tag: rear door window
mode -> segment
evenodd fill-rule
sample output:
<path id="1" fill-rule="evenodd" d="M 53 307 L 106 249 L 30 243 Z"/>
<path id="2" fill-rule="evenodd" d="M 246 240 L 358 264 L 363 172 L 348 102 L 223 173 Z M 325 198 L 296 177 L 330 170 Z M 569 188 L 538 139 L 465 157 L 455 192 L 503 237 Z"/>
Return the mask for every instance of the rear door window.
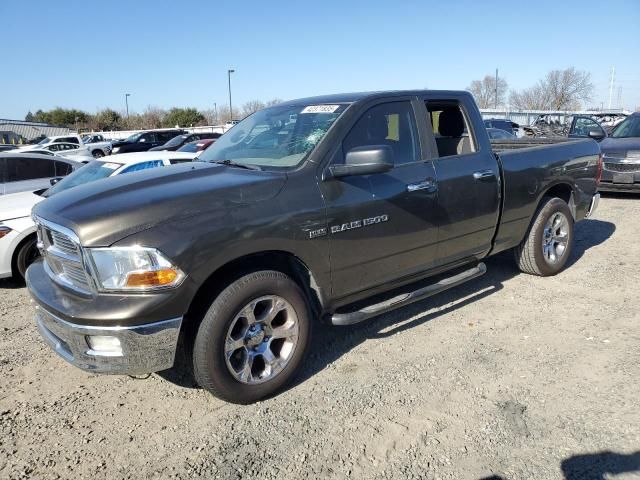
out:
<path id="1" fill-rule="evenodd" d="M 451 102 L 427 101 L 426 105 L 436 142 L 439 157 L 445 157 L 459 155 L 469 154 L 477 151 L 477 143 L 469 127 L 469 121 L 465 111 L 458 102 Z"/>
<path id="2" fill-rule="evenodd" d="M 44 178 L 55 177 L 55 169 L 54 162 L 44 159 L 28 157 L 13 157 L 7 159 L 7 182 L 12 182 Z"/>
<path id="3" fill-rule="evenodd" d="M 65 176 L 71 173 L 73 169 L 71 165 L 65 162 L 57 161 L 54 162 L 55 166 L 55 175 L 56 177 Z"/>

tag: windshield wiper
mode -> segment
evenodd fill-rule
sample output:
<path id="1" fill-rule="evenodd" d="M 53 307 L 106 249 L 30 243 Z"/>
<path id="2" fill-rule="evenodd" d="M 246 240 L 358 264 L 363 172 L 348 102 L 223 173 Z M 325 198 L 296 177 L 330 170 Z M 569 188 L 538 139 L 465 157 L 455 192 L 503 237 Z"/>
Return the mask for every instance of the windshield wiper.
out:
<path id="1" fill-rule="evenodd" d="M 259 166 L 250 164 L 243 164 L 235 162 L 232 160 L 226 159 L 224 160 L 219 160 L 210 162 L 210 163 L 221 164 L 228 166 L 230 166 L 240 168 L 251 170 L 255 170 L 260 171 L 262 170 Z"/>

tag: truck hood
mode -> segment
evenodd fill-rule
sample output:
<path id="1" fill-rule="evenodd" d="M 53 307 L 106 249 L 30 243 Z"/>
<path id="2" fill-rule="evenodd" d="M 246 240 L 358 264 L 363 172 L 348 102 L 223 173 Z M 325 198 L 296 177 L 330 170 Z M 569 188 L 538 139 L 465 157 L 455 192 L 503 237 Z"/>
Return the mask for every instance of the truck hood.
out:
<path id="1" fill-rule="evenodd" d="M 636 150 L 640 151 L 640 137 L 618 138 L 609 137 L 603 140 L 600 144 L 601 151 L 604 155 L 618 153 L 622 153 L 626 154 L 630 150 Z"/>
<path id="2" fill-rule="evenodd" d="M 35 194 L 30 191 L 16 193 L 0 196 L 0 222 L 18 218 L 29 217 L 31 214 L 32 207 L 45 199 L 45 198 Z"/>
<path id="3" fill-rule="evenodd" d="M 73 230 L 84 246 L 108 246 L 128 236 L 178 218 L 182 219 L 223 208 L 236 208 L 269 199 L 278 194 L 286 181 L 286 174 L 248 170 L 227 166 L 202 162 L 193 162 L 110 177 L 73 188 L 52 196 L 33 210 L 37 216 Z"/>

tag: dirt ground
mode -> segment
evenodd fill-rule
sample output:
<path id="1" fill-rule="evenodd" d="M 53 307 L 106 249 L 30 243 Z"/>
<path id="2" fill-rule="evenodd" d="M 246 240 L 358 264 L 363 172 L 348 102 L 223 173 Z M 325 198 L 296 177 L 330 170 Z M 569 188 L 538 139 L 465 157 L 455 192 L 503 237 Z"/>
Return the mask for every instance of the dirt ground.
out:
<path id="1" fill-rule="evenodd" d="M 568 269 L 554 278 L 538 278 L 517 273 L 509 257 L 490 259 L 486 276 L 428 300 L 353 327 L 316 329 L 313 351 L 296 383 L 275 398 L 250 406 L 227 405 L 194 386 L 187 377 L 153 375 L 147 379 L 89 375 L 66 364 L 39 340 L 25 288 L 6 281 L 0 281 L 0 478 L 89 478 L 93 479 L 188 478 L 314 479 L 319 478 L 424 479 L 640 479 L 640 197 L 617 195 L 604 198 L 594 219 L 576 225 L 576 244 Z"/>

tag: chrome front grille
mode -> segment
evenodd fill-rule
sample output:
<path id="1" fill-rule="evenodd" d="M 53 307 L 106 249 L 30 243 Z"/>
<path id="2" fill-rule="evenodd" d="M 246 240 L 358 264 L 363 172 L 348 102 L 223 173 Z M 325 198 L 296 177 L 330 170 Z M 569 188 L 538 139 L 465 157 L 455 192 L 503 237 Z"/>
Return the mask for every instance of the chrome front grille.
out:
<path id="1" fill-rule="evenodd" d="M 65 233 L 61 227 L 36 219 L 37 224 L 38 244 L 44 258 L 47 269 L 52 278 L 59 283 L 83 292 L 91 291 L 91 280 L 85 270 L 80 246 L 76 240 L 71 237 L 72 232 Z"/>
<path id="2" fill-rule="evenodd" d="M 610 171 L 619 172 L 640 172 L 640 163 L 613 163 L 605 162 L 605 169 Z"/>

